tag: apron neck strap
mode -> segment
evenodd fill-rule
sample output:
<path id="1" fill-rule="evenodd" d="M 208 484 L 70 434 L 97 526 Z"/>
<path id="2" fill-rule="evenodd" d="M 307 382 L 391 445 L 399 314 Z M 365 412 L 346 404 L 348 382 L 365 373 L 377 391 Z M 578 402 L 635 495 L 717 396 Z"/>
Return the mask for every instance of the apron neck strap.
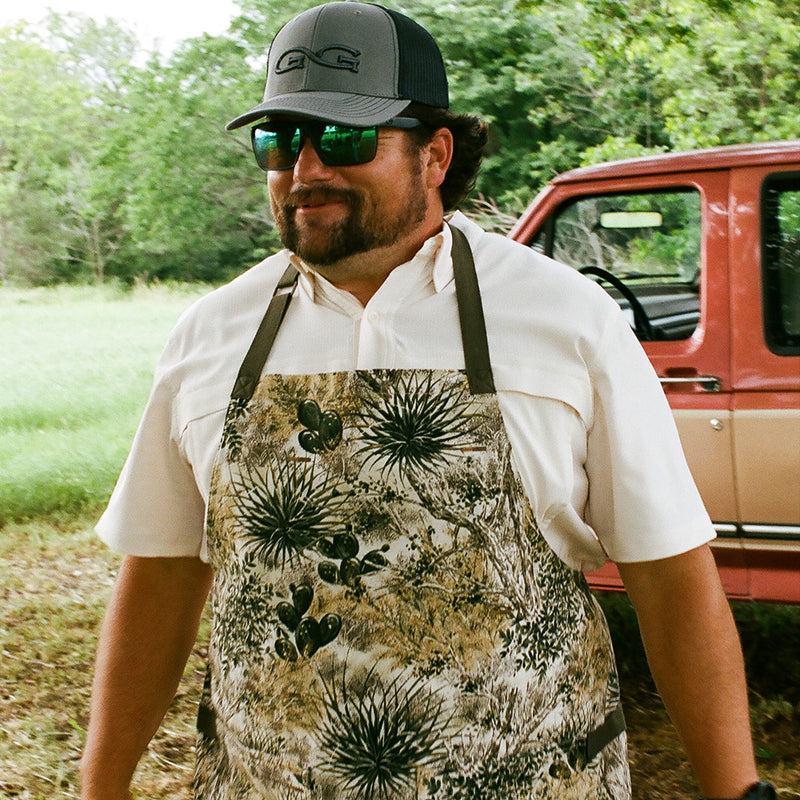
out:
<path id="1" fill-rule="evenodd" d="M 473 255 L 465 234 L 454 226 L 448 224 L 452 234 L 452 255 L 456 293 L 467 377 L 471 394 L 495 394 L 495 387 L 491 365 L 482 303 Z"/>
<path id="2" fill-rule="evenodd" d="M 449 224 L 452 236 L 452 255 L 456 293 L 467 377 L 471 394 L 495 393 L 495 388 L 489 354 L 485 323 L 479 287 L 472 252 L 466 237 L 459 229 Z M 247 403 L 254 393 L 266 360 L 273 345 L 298 281 L 299 273 L 294 266 L 290 265 L 279 280 L 264 316 L 241 366 L 230 399 Z"/>
<path id="3" fill-rule="evenodd" d="M 296 267 L 290 264 L 281 277 L 275 289 L 268 307 L 247 353 L 240 367 L 231 396 L 231 400 L 238 400 L 246 404 L 254 393 L 266 360 L 273 345 L 298 281 L 299 273 Z"/>

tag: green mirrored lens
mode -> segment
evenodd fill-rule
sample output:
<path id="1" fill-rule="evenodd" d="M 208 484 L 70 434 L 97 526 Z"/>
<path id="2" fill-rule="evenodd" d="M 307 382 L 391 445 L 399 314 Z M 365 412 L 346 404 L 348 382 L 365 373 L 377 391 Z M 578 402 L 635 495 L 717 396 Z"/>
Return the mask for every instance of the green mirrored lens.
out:
<path id="1" fill-rule="evenodd" d="M 287 170 L 295 165 L 304 137 L 309 139 L 323 164 L 330 166 L 350 166 L 369 162 L 375 157 L 377 150 L 378 133 L 377 128 L 356 128 L 332 124 L 312 123 L 274 122 L 256 126 L 252 129 L 252 145 L 258 165 L 265 170 Z"/>
<path id="2" fill-rule="evenodd" d="M 327 166 L 347 166 L 365 163 L 373 159 L 376 153 L 378 133 L 375 127 L 365 129 L 345 127 L 336 125 L 325 125 L 316 142 L 312 136 L 319 157 Z"/>
<path id="3" fill-rule="evenodd" d="M 259 126 L 252 129 L 252 141 L 254 153 L 258 164 L 262 169 L 288 169 L 295 163 L 300 143 L 300 133 L 296 126 L 267 128 L 266 126 Z"/>

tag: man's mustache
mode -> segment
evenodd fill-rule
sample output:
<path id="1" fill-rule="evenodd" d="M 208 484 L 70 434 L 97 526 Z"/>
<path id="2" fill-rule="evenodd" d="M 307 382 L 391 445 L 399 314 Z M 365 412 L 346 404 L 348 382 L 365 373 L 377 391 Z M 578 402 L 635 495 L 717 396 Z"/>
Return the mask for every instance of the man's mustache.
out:
<path id="1" fill-rule="evenodd" d="M 308 205 L 316 205 L 335 202 L 340 202 L 352 205 L 357 201 L 357 193 L 352 190 L 320 186 L 295 189 L 288 194 L 284 201 L 284 206 L 288 208 L 296 208 Z"/>

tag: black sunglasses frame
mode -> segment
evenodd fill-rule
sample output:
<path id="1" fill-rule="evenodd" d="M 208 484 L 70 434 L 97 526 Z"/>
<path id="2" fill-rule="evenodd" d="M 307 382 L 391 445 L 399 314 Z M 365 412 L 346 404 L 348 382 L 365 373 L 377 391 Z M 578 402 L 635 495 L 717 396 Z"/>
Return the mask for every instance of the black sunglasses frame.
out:
<path id="1" fill-rule="evenodd" d="M 327 128 L 335 128 L 342 132 L 371 131 L 377 132 L 379 128 L 413 129 L 423 125 L 423 121 L 410 117 L 394 117 L 378 125 L 361 127 L 328 122 L 321 120 L 286 120 L 278 119 L 260 123 L 251 127 L 251 143 L 258 166 L 266 171 L 283 171 L 291 169 L 295 166 L 305 139 L 309 140 L 322 163 L 330 167 L 353 166 L 369 163 L 376 156 L 377 136 L 375 141 L 376 146 L 368 158 L 347 163 L 329 163 L 326 154 L 321 146 L 321 140 Z M 268 166 L 264 157 L 260 157 L 256 141 L 256 135 L 259 130 L 274 133 L 277 125 L 286 126 L 287 132 L 294 125 L 292 140 L 299 134 L 298 146 L 291 154 L 291 162 L 278 167 Z"/>

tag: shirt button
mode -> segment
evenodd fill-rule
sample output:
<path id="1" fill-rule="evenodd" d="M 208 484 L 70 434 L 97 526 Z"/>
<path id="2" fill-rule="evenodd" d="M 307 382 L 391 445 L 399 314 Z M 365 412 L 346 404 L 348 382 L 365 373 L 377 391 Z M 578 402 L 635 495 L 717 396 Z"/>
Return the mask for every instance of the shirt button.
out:
<path id="1" fill-rule="evenodd" d="M 372 311 L 368 313 L 368 322 L 373 323 L 377 323 L 380 318 L 380 316 L 378 312 Z"/>

